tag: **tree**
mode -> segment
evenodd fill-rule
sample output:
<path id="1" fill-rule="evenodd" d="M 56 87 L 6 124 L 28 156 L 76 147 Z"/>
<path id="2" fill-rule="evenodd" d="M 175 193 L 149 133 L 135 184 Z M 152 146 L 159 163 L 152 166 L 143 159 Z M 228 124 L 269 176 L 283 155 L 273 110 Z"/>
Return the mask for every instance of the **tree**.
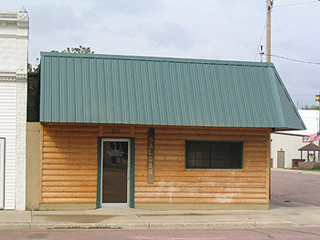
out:
<path id="1" fill-rule="evenodd" d="M 40 70 L 40 64 L 35 65 L 37 66 L 32 66 L 32 64 L 28 63 L 27 68 L 29 73 L 30 72 L 39 72 Z"/>
<path id="2" fill-rule="evenodd" d="M 33 72 L 33 69 L 32 64 L 28 63 L 27 66 L 28 73 L 29 72 Z"/>
<path id="3" fill-rule="evenodd" d="M 314 105 L 310 106 L 308 105 L 306 105 L 300 109 L 305 110 L 319 110 L 319 106 Z"/>
<path id="4" fill-rule="evenodd" d="M 94 51 L 91 51 L 91 47 L 84 47 L 80 45 L 78 46 L 80 47 L 68 47 L 64 50 L 63 50 L 60 52 L 67 53 L 77 53 L 90 54 L 94 54 Z M 59 51 L 53 50 L 50 52 L 57 52 Z"/>
<path id="5" fill-rule="evenodd" d="M 65 53 L 77 53 L 90 54 L 94 54 L 94 51 L 91 50 L 91 47 L 84 47 L 80 45 L 78 46 L 80 47 L 68 47 L 60 52 Z M 29 62 L 28 65 L 28 72 L 39 72 L 40 70 L 40 62 L 38 65 L 34 66 L 32 66 Z M 50 52 L 58 52 L 60 51 L 53 50 Z"/>

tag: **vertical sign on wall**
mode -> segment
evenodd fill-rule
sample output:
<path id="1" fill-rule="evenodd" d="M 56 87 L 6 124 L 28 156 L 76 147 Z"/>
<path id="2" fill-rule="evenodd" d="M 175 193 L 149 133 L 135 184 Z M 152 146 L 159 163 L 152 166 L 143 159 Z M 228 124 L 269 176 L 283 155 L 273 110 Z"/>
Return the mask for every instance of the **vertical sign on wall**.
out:
<path id="1" fill-rule="evenodd" d="M 154 128 L 150 128 L 148 132 L 148 144 L 147 161 L 147 180 L 149 184 L 153 184 L 154 182 L 154 155 L 155 137 L 155 130 Z"/>

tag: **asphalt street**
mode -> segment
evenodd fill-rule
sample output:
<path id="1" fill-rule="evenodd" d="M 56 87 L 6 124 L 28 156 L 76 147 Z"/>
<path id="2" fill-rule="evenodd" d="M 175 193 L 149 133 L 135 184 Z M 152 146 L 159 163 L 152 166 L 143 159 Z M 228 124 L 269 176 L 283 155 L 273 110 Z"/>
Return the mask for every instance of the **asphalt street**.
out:
<path id="1" fill-rule="evenodd" d="M 19 239 L 20 240 L 40 239 L 61 240 L 87 240 L 91 239 L 98 240 L 145 240 L 149 239 L 156 240 L 234 240 L 264 240 L 268 239 L 279 240 L 301 240 L 305 239 L 310 240 L 316 240 L 320 239 L 320 227 L 309 227 L 307 228 L 292 228 L 278 229 L 274 228 L 252 229 L 209 229 L 195 230 L 164 230 L 115 230 L 20 230 L 12 231 L 6 230 L 1 232 L 0 239 L 13 240 Z"/>
<path id="2" fill-rule="evenodd" d="M 290 171 L 272 170 L 271 175 L 271 198 L 288 202 L 295 202 L 307 204 L 311 205 L 320 206 L 320 172 L 313 172 L 295 171 Z"/>

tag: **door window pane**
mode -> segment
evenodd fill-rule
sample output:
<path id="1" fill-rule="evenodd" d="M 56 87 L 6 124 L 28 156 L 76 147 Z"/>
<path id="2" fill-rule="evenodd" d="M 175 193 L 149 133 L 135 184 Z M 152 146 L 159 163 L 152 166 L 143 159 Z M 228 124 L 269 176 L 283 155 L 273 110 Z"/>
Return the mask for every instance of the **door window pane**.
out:
<path id="1" fill-rule="evenodd" d="M 102 182 L 102 203 L 127 203 L 127 185 L 128 179 L 127 175 L 128 171 L 128 142 L 119 142 L 103 141 L 103 159 Z"/>

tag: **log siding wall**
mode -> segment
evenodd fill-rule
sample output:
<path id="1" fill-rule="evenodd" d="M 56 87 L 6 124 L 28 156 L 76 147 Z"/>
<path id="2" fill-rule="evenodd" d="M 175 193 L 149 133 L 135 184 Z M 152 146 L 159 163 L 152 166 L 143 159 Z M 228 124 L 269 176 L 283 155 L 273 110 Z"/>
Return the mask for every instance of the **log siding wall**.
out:
<path id="1" fill-rule="evenodd" d="M 43 124 L 42 148 L 41 193 L 41 203 L 96 203 L 97 177 L 98 137 L 135 137 L 135 203 L 232 203 L 265 204 L 269 202 L 269 155 L 270 143 L 268 139 L 270 135 L 270 129 L 231 128 L 169 127 L 153 126 L 155 130 L 155 179 L 154 184 L 147 184 L 147 132 L 150 126 L 80 124 Z M 185 140 L 204 140 L 243 141 L 243 169 L 185 169 Z"/>
<path id="2" fill-rule="evenodd" d="M 147 163 L 146 158 L 147 150 L 146 139 L 148 128 L 136 127 L 135 136 L 136 141 L 135 162 L 135 203 L 235 203 L 262 203 L 264 204 L 269 202 L 269 172 L 268 167 L 269 143 L 267 139 L 269 136 L 269 131 L 265 129 L 232 129 L 210 128 L 155 128 L 155 184 L 147 184 Z M 243 169 L 186 169 L 185 164 L 185 140 L 200 140 L 243 141 Z"/>

